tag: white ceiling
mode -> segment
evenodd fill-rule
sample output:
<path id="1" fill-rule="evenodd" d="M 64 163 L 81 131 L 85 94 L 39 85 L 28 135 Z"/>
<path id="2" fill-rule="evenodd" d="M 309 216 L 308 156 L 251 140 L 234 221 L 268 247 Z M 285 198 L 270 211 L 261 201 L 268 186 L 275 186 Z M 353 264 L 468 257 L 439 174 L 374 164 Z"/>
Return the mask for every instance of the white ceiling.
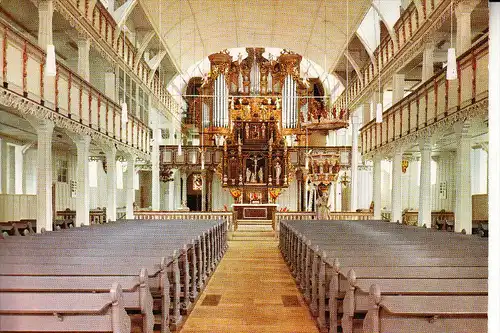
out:
<path id="1" fill-rule="evenodd" d="M 225 49 L 237 47 L 270 47 L 285 48 L 300 54 L 327 68 L 331 69 L 341 55 L 346 43 L 346 30 L 352 36 L 370 7 L 371 0 L 221 0 L 140 0 L 143 6 L 158 30 L 164 36 L 170 55 L 180 68 L 185 71 L 193 64 L 208 55 Z M 157 25 L 161 19 L 162 26 Z"/>

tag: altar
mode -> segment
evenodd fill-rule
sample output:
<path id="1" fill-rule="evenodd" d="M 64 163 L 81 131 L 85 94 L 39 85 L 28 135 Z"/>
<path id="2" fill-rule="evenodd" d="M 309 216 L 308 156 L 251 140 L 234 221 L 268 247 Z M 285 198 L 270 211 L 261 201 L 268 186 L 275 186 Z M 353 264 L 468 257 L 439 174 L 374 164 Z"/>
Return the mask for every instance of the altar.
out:
<path id="1" fill-rule="evenodd" d="M 273 230 L 275 230 L 275 215 L 278 205 L 279 204 L 267 203 L 256 204 L 248 203 L 237 203 L 230 205 L 233 209 L 234 214 L 235 226 L 235 230 L 237 229 L 237 225 L 242 223 L 247 224 L 252 224 L 252 222 L 257 222 L 255 223 L 260 224 L 267 221 L 272 225 Z"/>

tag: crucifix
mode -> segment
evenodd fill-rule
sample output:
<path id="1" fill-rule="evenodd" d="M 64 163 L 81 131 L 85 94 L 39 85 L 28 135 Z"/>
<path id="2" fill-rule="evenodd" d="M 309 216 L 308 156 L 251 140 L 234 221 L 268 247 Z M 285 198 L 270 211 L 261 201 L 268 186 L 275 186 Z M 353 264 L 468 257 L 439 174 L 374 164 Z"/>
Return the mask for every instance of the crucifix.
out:
<path id="1" fill-rule="evenodd" d="M 256 182 L 257 181 L 256 179 L 257 171 L 257 167 L 258 161 L 262 158 L 259 158 L 255 155 L 250 159 L 253 160 L 254 164 L 254 172 L 252 176 L 252 182 Z"/>

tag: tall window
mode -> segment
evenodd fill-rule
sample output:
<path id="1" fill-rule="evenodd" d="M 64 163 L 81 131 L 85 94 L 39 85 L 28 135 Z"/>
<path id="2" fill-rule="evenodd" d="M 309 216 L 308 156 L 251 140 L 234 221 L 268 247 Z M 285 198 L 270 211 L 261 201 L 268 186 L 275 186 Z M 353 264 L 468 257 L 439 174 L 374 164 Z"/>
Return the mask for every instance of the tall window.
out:
<path id="1" fill-rule="evenodd" d="M 98 181 L 97 182 L 98 175 L 97 177 L 98 171 L 98 161 L 90 161 L 89 164 L 89 187 L 97 187 Z"/>
<path id="2" fill-rule="evenodd" d="M 123 189 L 123 173 L 122 162 L 120 161 L 116 161 L 116 165 L 117 189 Z"/>
<path id="3" fill-rule="evenodd" d="M 148 121 L 148 97 L 147 93 L 143 91 L 143 89 L 139 87 L 138 90 L 138 98 L 139 116 L 141 120 L 145 123 L 149 122 Z"/>
<path id="4" fill-rule="evenodd" d="M 68 181 L 68 161 L 66 160 L 57 160 L 57 180 L 58 182 L 67 183 Z"/>

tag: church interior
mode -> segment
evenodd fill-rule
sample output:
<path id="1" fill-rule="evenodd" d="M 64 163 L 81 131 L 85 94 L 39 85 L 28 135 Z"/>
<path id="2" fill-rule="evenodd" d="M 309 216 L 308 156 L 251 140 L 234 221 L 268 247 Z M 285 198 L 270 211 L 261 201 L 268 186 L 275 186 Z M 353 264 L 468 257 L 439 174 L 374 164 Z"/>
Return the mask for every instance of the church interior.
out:
<path id="1" fill-rule="evenodd" d="M 125 333 L 294 332 L 298 333 L 495 332 L 500 331 L 500 226 L 493 220 L 500 215 L 500 43 L 500 1 L 479 0 L 0 0 L 0 203 L 0 332 L 102 332 Z"/>

